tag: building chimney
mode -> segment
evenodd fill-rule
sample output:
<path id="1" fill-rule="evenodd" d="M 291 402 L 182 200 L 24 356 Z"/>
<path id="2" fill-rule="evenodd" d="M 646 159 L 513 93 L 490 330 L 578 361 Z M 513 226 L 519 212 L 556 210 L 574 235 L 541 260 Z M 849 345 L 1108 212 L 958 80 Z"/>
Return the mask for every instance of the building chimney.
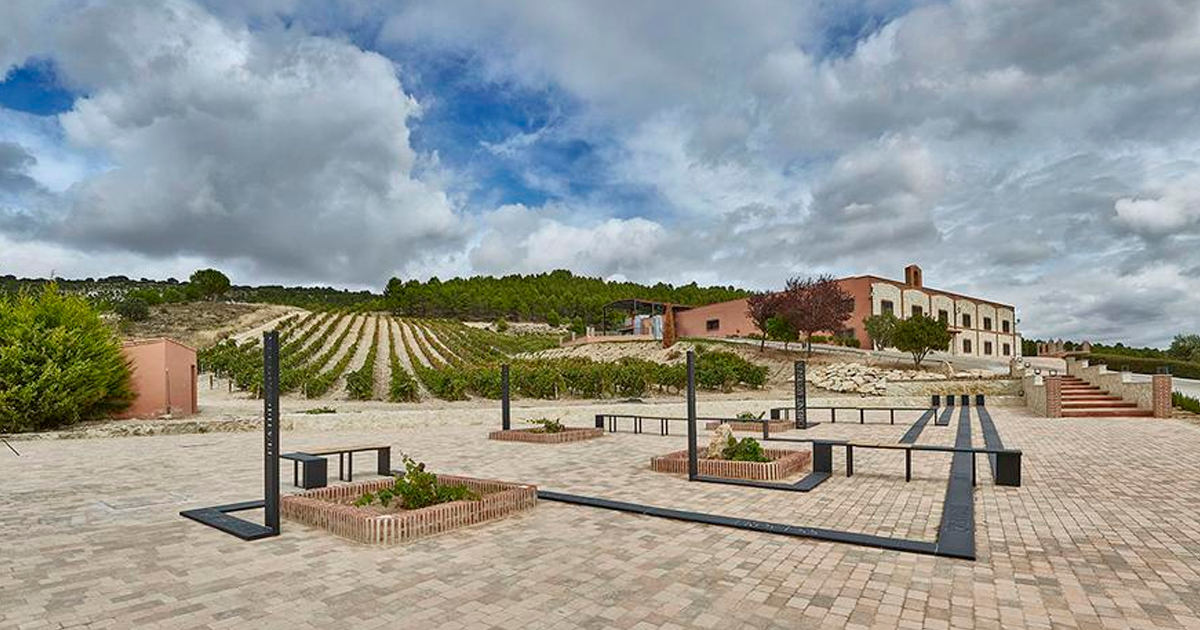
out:
<path id="1" fill-rule="evenodd" d="M 905 267 L 905 284 L 915 288 L 922 288 L 923 284 L 922 279 L 922 270 L 918 265 L 914 264 Z"/>

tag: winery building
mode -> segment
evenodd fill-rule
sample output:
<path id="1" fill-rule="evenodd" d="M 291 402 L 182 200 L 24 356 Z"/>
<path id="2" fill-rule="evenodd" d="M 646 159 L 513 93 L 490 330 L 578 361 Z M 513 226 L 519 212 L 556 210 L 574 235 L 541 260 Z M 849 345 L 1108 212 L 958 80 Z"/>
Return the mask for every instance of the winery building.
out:
<path id="1" fill-rule="evenodd" d="M 904 280 L 900 281 L 869 275 L 854 276 L 835 280 L 854 300 L 854 310 L 843 331 L 829 331 L 834 334 L 856 337 L 863 348 L 871 348 L 871 341 L 862 322 L 866 317 L 889 312 L 902 319 L 917 314 L 923 314 L 946 322 L 953 337 L 949 354 L 1005 360 L 1020 356 L 1021 342 L 1014 306 L 927 287 L 923 283 L 922 270 L 916 265 L 910 265 L 904 269 Z M 740 337 L 760 334 L 747 312 L 747 299 L 731 301 L 681 310 L 674 314 L 679 337 Z"/>

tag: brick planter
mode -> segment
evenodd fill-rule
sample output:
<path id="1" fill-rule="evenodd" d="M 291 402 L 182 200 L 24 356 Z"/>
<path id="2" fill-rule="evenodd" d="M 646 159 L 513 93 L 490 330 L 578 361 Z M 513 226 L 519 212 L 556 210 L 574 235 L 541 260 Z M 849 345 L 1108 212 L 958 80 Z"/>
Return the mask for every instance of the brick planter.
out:
<path id="1" fill-rule="evenodd" d="M 763 421 L 730 421 L 723 423 L 734 431 L 761 433 Z M 790 420 L 768 420 L 769 430 L 771 434 L 779 433 L 793 429 L 797 426 Z M 722 422 L 708 422 L 705 429 L 710 431 L 716 429 Z"/>
<path id="2" fill-rule="evenodd" d="M 536 429 L 516 429 L 505 431 L 496 431 L 489 433 L 488 438 L 493 440 L 526 442 L 554 444 L 579 441 L 598 438 L 604 435 L 604 428 L 567 428 L 559 433 L 540 432 Z"/>
<path id="3" fill-rule="evenodd" d="M 394 483 L 393 479 L 381 479 L 328 487 L 282 497 L 281 514 L 285 519 L 325 529 L 336 535 L 361 543 L 388 546 L 502 518 L 511 514 L 533 508 L 537 500 L 537 488 L 530 485 L 437 474 L 439 482 L 464 485 L 482 497 L 477 501 L 465 500 L 445 503 L 415 510 L 386 512 L 376 506 L 358 507 L 348 504 L 367 491 L 375 492 Z"/>
<path id="4" fill-rule="evenodd" d="M 773 461 L 764 463 L 698 458 L 698 473 L 705 476 L 767 481 L 780 480 L 804 470 L 809 466 L 811 459 L 811 452 L 774 449 L 764 449 L 764 453 Z M 657 472 L 680 474 L 687 474 L 688 468 L 687 450 L 683 450 L 652 458 L 651 469 Z"/>

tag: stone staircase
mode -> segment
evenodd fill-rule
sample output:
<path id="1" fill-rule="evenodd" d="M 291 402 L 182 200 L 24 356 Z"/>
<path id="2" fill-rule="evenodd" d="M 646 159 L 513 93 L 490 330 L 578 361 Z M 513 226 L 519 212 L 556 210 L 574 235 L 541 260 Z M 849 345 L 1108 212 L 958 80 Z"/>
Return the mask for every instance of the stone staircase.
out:
<path id="1" fill-rule="evenodd" d="M 1154 414 L 1151 410 L 1139 409 L 1136 404 L 1125 400 L 1074 376 L 1062 376 L 1062 417 L 1149 417 Z"/>

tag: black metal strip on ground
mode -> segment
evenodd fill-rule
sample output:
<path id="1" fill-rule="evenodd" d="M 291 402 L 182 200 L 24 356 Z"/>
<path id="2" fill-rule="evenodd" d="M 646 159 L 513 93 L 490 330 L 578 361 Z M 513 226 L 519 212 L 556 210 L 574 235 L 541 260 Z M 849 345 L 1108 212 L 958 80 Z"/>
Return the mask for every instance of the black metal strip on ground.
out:
<path id="1" fill-rule="evenodd" d="M 982 428 L 983 435 L 986 447 L 990 449 L 1003 449 L 1003 442 L 997 429 L 985 406 L 976 407 Z M 994 482 L 996 478 L 996 454 L 989 454 L 987 457 Z"/>
<path id="2" fill-rule="evenodd" d="M 975 527 L 973 493 L 974 455 L 966 452 L 956 452 L 952 457 L 950 476 L 944 500 L 942 516 L 938 531 L 937 544 L 939 555 L 948 555 L 956 557 L 975 558 Z M 963 405 L 961 409 L 955 444 L 956 448 L 970 448 L 972 444 L 969 406 Z"/>
<path id="3" fill-rule="evenodd" d="M 949 426 L 952 412 L 953 412 L 954 408 L 953 406 L 945 407 L 942 413 L 935 422 L 935 426 Z"/>
<path id="4" fill-rule="evenodd" d="M 945 555 L 962 558 L 966 557 L 941 552 L 937 544 L 928 542 L 884 537 L 858 533 L 807 527 L 672 509 L 548 491 L 538 490 L 539 499 L 624 512 L 648 516 L 760 532 L 839 543 L 851 544 L 889 550 L 930 555 Z"/>
<path id="5" fill-rule="evenodd" d="M 936 413 L 936 409 L 929 409 L 919 417 L 905 434 L 901 438 L 898 442 L 903 443 L 911 444 L 915 443 L 928 423 L 930 419 L 932 419 Z"/>
<path id="6" fill-rule="evenodd" d="M 232 516 L 228 514 L 233 512 L 265 508 L 265 500 L 255 500 L 231 504 L 181 511 L 180 515 L 184 517 L 233 535 L 245 541 L 249 541 L 277 535 L 277 531 L 269 527 Z"/>

